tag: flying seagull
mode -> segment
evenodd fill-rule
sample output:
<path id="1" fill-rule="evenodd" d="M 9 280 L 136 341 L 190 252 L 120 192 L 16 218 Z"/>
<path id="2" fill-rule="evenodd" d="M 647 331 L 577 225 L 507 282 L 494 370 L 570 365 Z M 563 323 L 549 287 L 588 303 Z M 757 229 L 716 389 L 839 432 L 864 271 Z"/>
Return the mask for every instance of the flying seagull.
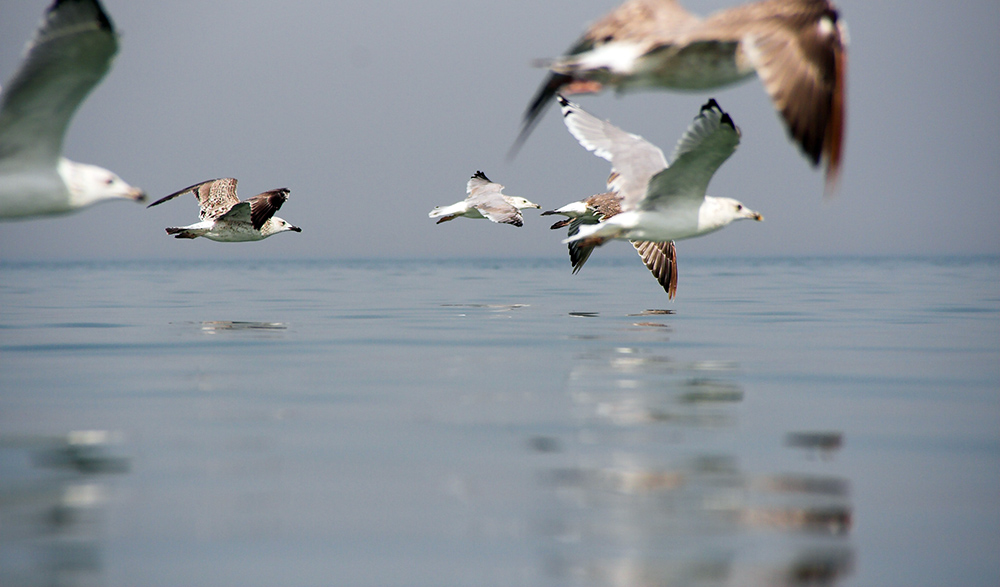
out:
<path id="1" fill-rule="evenodd" d="M 646 88 L 659 88 L 687 91 L 709 90 L 737 83 L 756 74 L 760 78 L 793 139 L 815 167 L 825 160 L 828 193 L 835 187 L 841 167 L 846 110 L 847 26 L 836 7 L 827 0 L 764 0 L 721 10 L 702 19 L 686 11 L 677 0 L 629 0 L 593 24 L 564 56 L 547 63 L 550 72 L 525 111 L 522 129 L 510 153 L 514 154 L 533 129 L 553 95 L 598 92 L 607 85 L 621 92 Z"/>
<path id="2" fill-rule="evenodd" d="M 194 239 L 200 236 L 219 242 L 234 242 L 259 241 L 275 234 L 288 231 L 301 232 L 301 228 L 273 215 L 288 198 L 289 188 L 283 188 L 266 191 L 241 202 L 237 195 L 237 180 L 233 178 L 221 178 L 206 181 L 187 187 L 162 198 L 147 207 L 152 207 L 189 192 L 195 194 L 200 206 L 200 222 L 184 227 L 167 227 L 166 232 L 176 238 Z"/>
<path id="3" fill-rule="evenodd" d="M 549 228 L 556 229 L 568 226 L 568 236 L 572 237 L 578 233 L 580 226 L 596 224 L 621 212 L 621 196 L 613 192 L 604 192 L 554 210 L 543 212 L 542 216 L 557 214 L 566 215 L 567 219 L 556 222 Z M 673 242 L 631 241 L 644 263 L 667 293 L 670 300 L 676 296 L 677 278 L 677 267 L 676 248 Z M 572 241 L 567 245 L 574 275 L 578 272 L 587 261 L 595 246 Z"/>
<path id="4" fill-rule="evenodd" d="M 509 196 L 502 193 L 504 186 L 490 181 L 482 171 L 477 171 L 470 179 L 467 184 L 467 198 L 450 206 L 437 206 L 427 215 L 431 218 L 439 218 L 437 224 L 454 219 L 460 216 L 471 218 L 487 218 L 494 222 L 511 224 L 519 227 L 523 225 L 523 219 L 520 210 L 527 208 L 540 208 L 540 206 L 521 197 Z"/>
<path id="5" fill-rule="evenodd" d="M 49 8 L 18 70 L 0 95 L 0 219 L 22 219 L 39 216 L 69 213 L 105 200 L 120 199 L 143 201 L 146 195 L 139 189 L 129 185 L 111 171 L 92 165 L 74 162 L 61 156 L 64 136 L 73 114 L 91 90 L 98 84 L 109 69 L 118 44 L 113 25 L 96 0 L 56 0 Z"/>
<path id="6" fill-rule="evenodd" d="M 598 246 L 611 239 L 664 242 L 696 237 L 716 231 L 739 219 L 763 220 L 762 216 L 735 199 L 706 196 L 706 188 L 716 170 L 736 150 L 741 134 L 729 115 L 712 98 L 704 105 L 676 146 L 669 167 L 661 150 L 641 137 L 624 131 L 608 122 L 596 118 L 559 95 L 565 125 L 582 146 L 612 163 L 612 172 L 607 183 L 610 189 L 621 195 L 621 212 L 596 224 L 580 226 L 577 233 L 562 242 L 567 243 L 578 242 L 585 246 Z"/>

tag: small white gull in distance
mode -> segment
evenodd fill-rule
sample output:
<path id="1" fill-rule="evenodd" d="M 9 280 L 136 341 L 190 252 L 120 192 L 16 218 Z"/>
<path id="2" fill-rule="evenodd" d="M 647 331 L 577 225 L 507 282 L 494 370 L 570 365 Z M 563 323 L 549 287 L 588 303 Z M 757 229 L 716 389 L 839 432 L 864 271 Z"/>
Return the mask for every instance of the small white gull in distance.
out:
<path id="1" fill-rule="evenodd" d="M 540 205 L 531 202 L 524 198 L 515 196 L 509 196 L 502 193 L 504 186 L 489 180 L 482 171 L 477 171 L 467 182 L 467 198 L 449 206 L 437 206 L 427 215 L 431 218 L 439 218 L 437 224 L 454 219 L 461 216 L 469 218 L 487 218 L 493 222 L 511 224 L 519 227 L 523 225 L 523 218 L 520 210 L 528 208 L 540 208 Z"/>
<path id="2" fill-rule="evenodd" d="M 556 222 L 549 228 L 556 229 L 568 226 L 568 236 L 572 237 L 578 233 L 580 226 L 596 224 L 621 212 L 621 196 L 613 192 L 605 192 L 566 205 L 558 209 L 544 212 L 542 216 L 557 214 L 566 215 L 567 219 Z M 669 300 L 676 296 L 677 280 L 677 265 L 676 248 L 674 242 L 631 241 L 643 262 L 666 292 Z M 582 243 L 578 241 L 567 244 L 574 275 L 580 270 L 589 258 L 595 246 Z"/>
<path id="3" fill-rule="evenodd" d="M 777 110 L 783 118 L 789 134 L 814 166 L 825 160 L 828 193 L 834 189 L 841 169 L 846 111 L 847 27 L 836 6 L 828 0 L 761 0 L 721 10 L 702 18 L 690 13 L 675 0 L 629 0 L 590 26 L 566 54 L 546 64 L 551 72 L 527 107 L 520 135 L 512 149 L 512 154 L 522 144 L 555 94 L 596 93 L 608 85 L 620 92 L 646 88 L 697 91 L 724 87 L 758 75 Z"/>
<path id="4" fill-rule="evenodd" d="M 233 178 L 221 178 L 206 181 L 187 187 L 162 198 L 147 207 L 152 207 L 189 192 L 195 194 L 200 206 L 200 222 L 184 227 L 167 227 L 166 233 L 180 239 L 192 239 L 201 237 L 220 242 L 237 242 L 258 241 L 279 233 L 289 231 L 301 233 L 301 229 L 274 215 L 287 199 L 290 190 L 283 188 L 266 191 L 241 202 L 237 195 L 237 180 Z"/>
<path id="5" fill-rule="evenodd" d="M 739 145 L 740 133 L 729 115 L 712 98 L 705 104 L 678 143 L 668 166 L 661 150 L 641 137 L 627 132 L 582 110 L 579 106 L 559 96 L 565 124 L 582 146 L 611 162 L 612 170 L 607 186 L 622 196 L 620 213 L 597 224 L 581 226 L 577 234 L 562 242 L 566 243 L 579 242 L 587 246 L 598 246 L 610 239 L 664 242 L 701 236 L 723 228 L 735 220 L 746 219 L 762 220 L 763 216 L 731 198 L 706 196 L 706 189 L 714 173 Z"/>
<path id="6" fill-rule="evenodd" d="M 116 199 L 143 201 L 146 195 L 139 189 L 129 185 L 111 171 L 92 165 L 74 162 L 62 157 L 64 135 L 76 110 L 91 90 L 98 84 L 109 69 L 118 44 L 113 25 L 96 0 L 57 0 L 48 9 L 18 70 L 0 94 L 0 219 L 22 219 L 73 212 L 99 202 Z"/>

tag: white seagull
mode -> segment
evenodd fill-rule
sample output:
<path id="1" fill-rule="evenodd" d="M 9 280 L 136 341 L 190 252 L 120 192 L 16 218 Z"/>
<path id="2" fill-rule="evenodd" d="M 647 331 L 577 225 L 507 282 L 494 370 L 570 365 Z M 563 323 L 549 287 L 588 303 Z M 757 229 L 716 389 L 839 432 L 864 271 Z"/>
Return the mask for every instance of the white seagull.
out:
<path id="1" fill-rule="evenodd" d="M 759 76 L 791 135 L 814 166 L 825 160 L 828 193 L 835 187 L 841 166 L 846 110 L 847 27 L 835 5 L 828 0 L 763 0 L 721 10 L 702 19 L 684 9 L 677 0 L 628 0 L 613 11 L 594 23 L 565 55 L 548 63 L 551 73 L 539 89 L 525 113 L 522 129 L 511 153 L 523 143 L 554 94 L 590 93 L 610 86 L 621 92 L 644 88 L 698 91 L 728 86 L 755 75 Z"/>
<path id="2" fill-rule="evenodd" d="M 455 219 L 460 216 L 471 218 L 487 218 L 494 222 L 511 224 L 519 227 L 523 225 L 523 219 L 520 210 L 527 208 L 540 208 L 540 205 L 533 203 L 522 197 L 510 196 L 501 193 L 505 186 L 490 181 L 482 171 L 477 171 L 470 179 L 467 184 L 467 198 L 449 206 L 437 206 L 427 215 L 431 218 L 439 218 L 437 224 Z"/>
<path id="3" fill-rule="evenodd" d="M 290 190 L 283 188 L 267 191 L 241 202 L 236 193 L 237 180 L 233 178 L 221 178 L 206 181 L 187 187 L 162 198 L 147 207 L 152 207 L 189 192 L 195 194 L 200 206 L 200 222 L 184 227 L 167 227 L 166 232 L 176 238 L 193 239 L 200 236 L 219 242 L 235 242 L 258 241 L 278 233 L 289 231 L 301 232 L 301 228 L 273 215 L 287 199 Z"/>
<path id="4" fill-rule="evenodd" d="M 40 27 L 27 47 L 26 56 L 17 72 L 0 95 L 0 219 L 19 219 L 72 212 L 99 202 L 112 199 L 145 200 L 145 193 L 129 185 L 111 171 L 96 166 L 74 162 L 61 156 L 65 132 L 76 109 L 107 72 L 117 48 L 117 37 L 110 20 L 96 0 L 56 0 L 49 8 Z"/>
<path id="5" fill-rule="evenodd" d="M 728 114 L 712 98 L 704 105 L 676 146 L 669 167 L 661 150 L 641 137 L 627 132 L 582 110 L 579 106 L 559 96 L 565 124 L 582 146 L 611 162 L 613 169 L 607 185 L 622 197 L 620 213 L 599 223 L 580 227 L 578 233 L 562 242 L 598 246 L 611 239 L 665 242 L 700 236 L 719 230 L 737 219 L 763 220 L 763 216 L 734 199 L 706 196 L 706 189 L 715 171 L 735 151 L 741 134 Z"/>
<path id="6" fill-rule="evenodd" d="M 580 226 L 595 224 L 617 215 L 621 210 L 621 196 L 613 192 L 604 192 L 554 210 L 543 212 L 542 216 L 557 214 L 566 215 L 567 219 L 556 222 L 549 228 L 556 229 L 568 226 L 568 236 L 572 237 L 578 233 Z M 677 265 L 676 248 L 674 242 L 631 241 L 643 262 L 667 293 L 670 300 L 676 296 L 677 280 Z M 580 270 L 589 258 L 595 246 L 584 244 L 578 241 L 567 244 L 574 275 Z"/>

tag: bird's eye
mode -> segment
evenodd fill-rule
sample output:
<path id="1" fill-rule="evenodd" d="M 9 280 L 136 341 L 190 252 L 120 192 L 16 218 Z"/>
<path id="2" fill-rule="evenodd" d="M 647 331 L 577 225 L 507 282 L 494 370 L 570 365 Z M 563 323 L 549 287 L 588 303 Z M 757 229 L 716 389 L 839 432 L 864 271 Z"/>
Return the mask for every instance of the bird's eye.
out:
<path id="1" fill-rule="evenodd" d="M 741 211 L 743 208 L 744 207 L 740 204 L 737 204 L 736 207 L 737 211 Z"/>
<path id="2" fill-rule="evenodd" d="M 105 183 L 110 186 L 111 185 L 114 183 L 114 178 L 108 178 Z"/>

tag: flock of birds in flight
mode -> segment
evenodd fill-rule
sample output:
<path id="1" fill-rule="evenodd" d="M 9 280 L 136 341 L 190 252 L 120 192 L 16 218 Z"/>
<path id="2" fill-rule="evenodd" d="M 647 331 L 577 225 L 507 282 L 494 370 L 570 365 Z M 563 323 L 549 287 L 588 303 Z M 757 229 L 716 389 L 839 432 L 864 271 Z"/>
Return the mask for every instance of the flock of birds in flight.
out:
<path id="1" fill-rule="evenodd" d="M 713 98 L 706 101 L 668 159 L 659 147 L 592 115 L 564 96 L 611 88 L 619 92 L 650 88 L 693 91 L 710 90 L 759 76 L 794 141 L 813 166 L 825 165 L 827 192 L 835 189 L 841 168 L 844 135 L 847 29 L 830 0 L 762 0 L 724 9 L 702 18 L 685 10 L 676 0 L 628 0 L 592 25 L 563 56 L 544 63 L 549 73 L 529 105 L 510 155 L 515 155 L 551 103 L 557 101 L 567 128 L 582 146 L 612 164 L 606 191 L 541 214 L 566 216 L 551 228 L 568 228 L 567 243 L 574 274 L 579 271 L 595 247 L 613 239 L 629 240 L 670 298 L 675 296 L 677 277 L 675 241 L 705 235 L 740 219 L 763 220 L 761 215 L 733 199 L 705 195 L 712 176 L 739 145 L 740 129 Z M 106 169 L 62 158 L 62 141 L 75 110 L 109 70 L 119 42 L 113 26 L 98 0 L 55 0 L 46 13 L 17 72 L 0 93 L 0 219 L 20 219 L 73 212 L 102 201 L 121 199 L 145 201 L 145 193 Z M 204 238 L 226 242 L 254 241 L 299 228 L 274 215 L 288 198 L 288 188 L 270 190 L 241 202 L 236 193 L 237 179 L 221 178 L 192 185 L 149 204 L 154 206 L 191 192 L 200 205 L 199 223 L 165 229 L 176 238 Z M 435 207 L 428 215 L 439 223 L 460 217 L 481 218 L 522 227 L 522 209 L 541 207 L 527 199 L 503 194 L 503 187 L 478 170 L 468 181 L 466 199 L 451 205 Z"/>

